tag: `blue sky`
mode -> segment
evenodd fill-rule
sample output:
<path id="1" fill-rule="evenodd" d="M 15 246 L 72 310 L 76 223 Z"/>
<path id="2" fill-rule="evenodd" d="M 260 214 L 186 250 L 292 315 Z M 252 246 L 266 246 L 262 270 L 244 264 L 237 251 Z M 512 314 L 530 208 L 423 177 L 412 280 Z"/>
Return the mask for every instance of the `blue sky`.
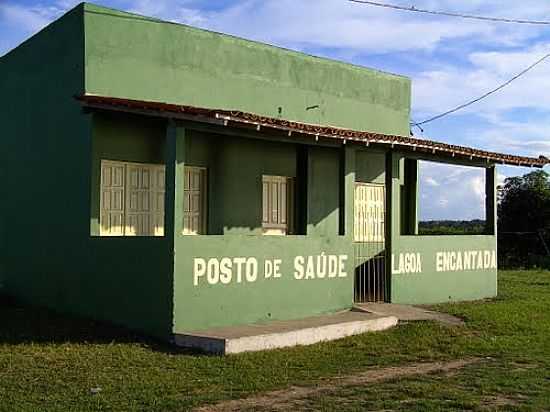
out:
<path id="1" fill-rule="evenodd" d="M 394 11 L 336 0 L 96 0 L 97 4 L 197 26 L 314 54 L 408 76 L 413 80 L 413 119 L 419 121 L 478 96 L 501 83 L 550 51 L 550 27 L 491 23 Z M 503 91 L 457 114 L 424 126 L 424 133 L 414 130 L 417 136 L 485 149 L 527 155 L 550 154 L 550 60 Z M 481 218 L 483 199 L 483 177 L 478 169 L 449 168 L 423 163 L 421 171 L 421 218 Z M 73 0 L 0 0 L 0 56 L 78 3 Z M 542 20 L 550 20 L 550 2 L 538 0 L 465 0 L 460 2 L 448 0 L 391 0 L 395 4 L 425 8 L 494 16 Z M 500 178 L 525 173 L 528 169 L 499 167 Z"/>

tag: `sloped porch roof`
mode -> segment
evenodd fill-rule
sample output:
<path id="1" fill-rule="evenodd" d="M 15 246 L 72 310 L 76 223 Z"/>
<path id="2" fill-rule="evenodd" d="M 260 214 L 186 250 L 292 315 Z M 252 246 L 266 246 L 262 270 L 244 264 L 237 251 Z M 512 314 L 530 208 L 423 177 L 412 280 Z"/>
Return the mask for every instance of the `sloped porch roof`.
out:
<path id="1" fill-rule="evenodd" d="M 542 155 L 538 158 L 493 152 L 473 148 L 406 136 L 389 135 L 365 131 L 360 131 L 336 127 L 303 123 L 285 119 L 268 117 L 246 112 L 229 110 L 204 108 L 184 105 L 93 95 L 75 96 L 86 107 L 100 109 L 120 111 L 208 123 L 246 128 L 254 128 L 259 131 L 263 128 L 284 132 L 287 136 L 298 135 L 310 135 L 316 139 L 325 138 L 338 140 L 345 144 L 347 141 L 367 145 L 371 144 L 384 145 L 403 150 L 425 152 L 438 155 L 443 157 L 458 158 L 466 160 L 483 160 L 493 164 L 497 163 L 517 166 L 536 167 L 541 168 L 550 163 L 550 159 Z"/>

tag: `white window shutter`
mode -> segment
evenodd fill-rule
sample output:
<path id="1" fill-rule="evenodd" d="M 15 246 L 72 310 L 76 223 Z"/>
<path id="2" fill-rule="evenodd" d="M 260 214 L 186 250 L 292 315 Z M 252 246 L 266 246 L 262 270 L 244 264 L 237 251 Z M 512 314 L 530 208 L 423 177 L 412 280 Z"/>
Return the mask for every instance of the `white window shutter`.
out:
<path id="1" fill-rule="evenodd" d="M 136 164 L 127 164 L 127 171 L 126 200 L 126 215 L 125 236 L 142 236 L 151 234 L 151 205 L 150 199 L 151 177 L 151 169 L 147 166 Z"/>
<path id="2" fill-rule="evenodd" d="M 141 164 L 127 164 L 126 211 L 126 230 L 125 234 L 128 236 L 164 236 L 164 208 L 165 186 L 165 166 L 161 165 Z"/>
<path id="3" fill-rule="evenodd" d="M 289 233 L 290 225 L 292 221 L 293 205 L 293 179 L 285 176 L 276 176 L 264 175 L 262 178 L 262 226 L 264 230 L 264 234 L 281 235 Z"/>
<path id="4" fill-rule="evenodd" d="M 280 181 L 278 186 L 279 192 L 278 207 L 279 211 L 278 218 L 278 223 L 282 225 L 287 225 L 288 221 L 287 216 L 287 179 L 285 178 Z"/>
<path id="5" fill-rule="evenodd" d="M 262 224 L 264 225 L 269 224 L 270 220 L 269 215 L 270 217 L 270 209 L 271 211 L 270 202 L 270 184 L 264 175 L 262 182 Z"/>
<path id="6" fill-rule="evenodd" d="M 124 196 L 125 172 L 124 164 L 116 162 L 101 161 L 100 206 L 100 235 L 107 236 L 120 236 L 124 235 Z"/>
<path id="7" fill-rule="evenodd" d="M 160 165 L 158 166 L 152 166 L 151 170 L 152 174 L 151 194 L 151 222 L 152 226 L 151 230 L 151 234 L 155 236 L 164 236 L 164 219 L 165 201 L 164 203 L 165 195 L 165 166 Z"/>
<path id="8" fill-rule="evenodd" d="M 207 185 L 206 182 L 206 169 L 197 167 L 186 166 L 184 176 L 184 225 L 183 230 L 184 234 L 200 234 L 204 233 L 205 217 L 206 210 L 205 205 Z"/>

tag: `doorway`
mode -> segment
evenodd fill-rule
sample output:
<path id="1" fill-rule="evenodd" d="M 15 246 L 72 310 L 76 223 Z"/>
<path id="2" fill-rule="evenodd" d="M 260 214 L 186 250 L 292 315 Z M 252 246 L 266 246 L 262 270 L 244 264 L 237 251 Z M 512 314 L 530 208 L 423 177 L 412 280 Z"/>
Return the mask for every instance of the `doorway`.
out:
<path id="1" fill-rule="evenodd" d="M 378 302 L 388 302 L 388 284 L 386 272 L 385 227 L 385 186 L 381 184 L 364 183 L 356 182 L 354 190 L 354 260 L 355 266 L 354 299 L 355 303 Z"/>

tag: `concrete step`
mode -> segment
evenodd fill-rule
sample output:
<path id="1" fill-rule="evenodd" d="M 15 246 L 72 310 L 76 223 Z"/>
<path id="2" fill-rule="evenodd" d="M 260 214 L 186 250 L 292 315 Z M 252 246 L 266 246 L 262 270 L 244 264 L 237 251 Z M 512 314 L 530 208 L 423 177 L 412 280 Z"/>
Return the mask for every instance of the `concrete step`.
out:
<path id="1" fill-rule="evenodd" d="M 460 326 L 464 324 L 464 320 L 446 313 L 438 312 L 416 306 L 399 304 L 383 303 L 374 302 L 370 303 L 356 304 L 353 310 L 369 313 L 381 316 L 393 316 L 404 322 L 417 321 L 434 321 L 453 326 Z"/>
<path id="2" fill-rule="evenodd" d="M 205 330 L 178 333 L 174 335 L 175 344 L 182 347 L 198 349 L 209 353 L 220 354 L 232 354 L 244 352 L 265 350 L 302 345 L 308 345 L 324 341 L 328 341 L 368 332 L 385 330 L 397 325 L 398 319 L 394 316 L 383 316 L 370 313 L 353 311 L 347 311 L 334 314 L 306 318 L 297 320 L 283 321 L 277 321 L 239 326 L 216 328 Z"/>

